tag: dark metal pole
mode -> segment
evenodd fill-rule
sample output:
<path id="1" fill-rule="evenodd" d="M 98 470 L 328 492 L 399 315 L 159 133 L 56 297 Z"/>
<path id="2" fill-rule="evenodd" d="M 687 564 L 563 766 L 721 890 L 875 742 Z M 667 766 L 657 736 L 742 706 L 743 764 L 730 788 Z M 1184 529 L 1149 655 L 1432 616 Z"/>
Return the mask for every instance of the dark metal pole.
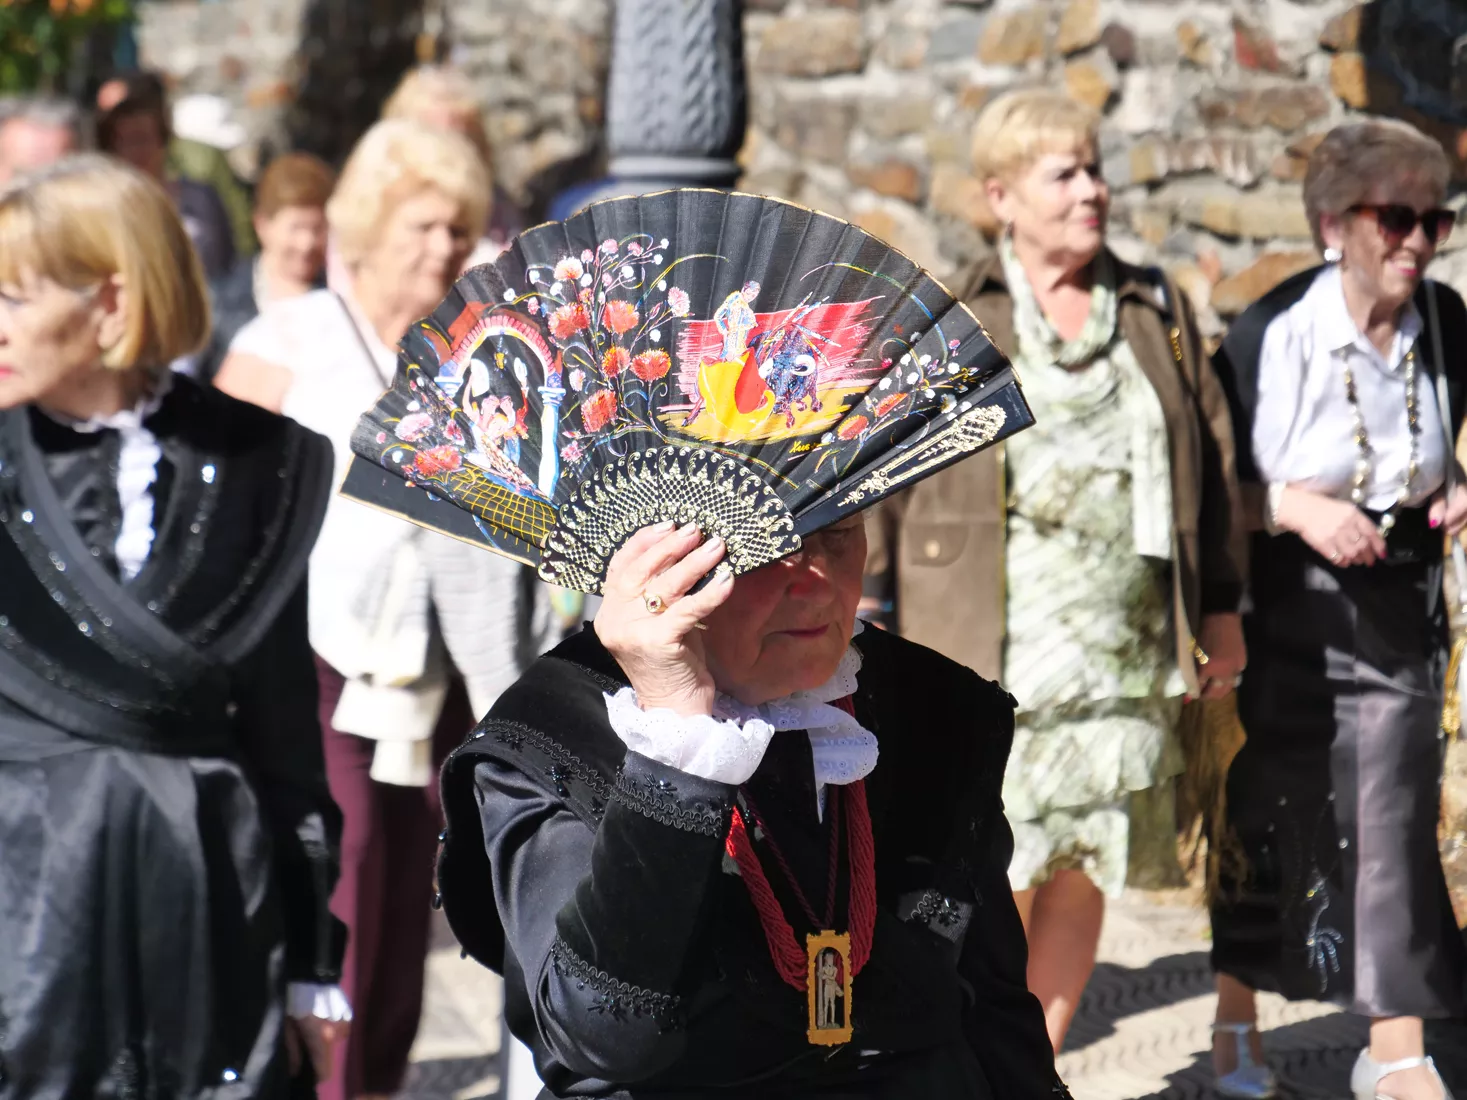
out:
<path id="1" fill-rule="evenodd" d="M 747 127 L 747 92 L 743 51 L 742 0 L 616 0 L 606 104 L 608 177 L 562 195 L 551 217 L 562 216 L 595 199 L 687 186 L 732 187 L 740 173 L 735 159 Z"/>

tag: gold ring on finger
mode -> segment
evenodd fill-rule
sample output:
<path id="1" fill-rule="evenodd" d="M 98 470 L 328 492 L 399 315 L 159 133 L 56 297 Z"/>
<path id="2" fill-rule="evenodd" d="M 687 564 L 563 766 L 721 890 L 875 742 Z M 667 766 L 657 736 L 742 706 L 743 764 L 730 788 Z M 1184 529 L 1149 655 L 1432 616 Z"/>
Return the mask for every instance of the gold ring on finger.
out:
<path id="1" fill-rule="evenodd" d="M 648 614 L 659 615 L 666 609 L 666 603 L 661 596 L 654 593 L 648 593 L 644 592 L 642 597 Z"/>

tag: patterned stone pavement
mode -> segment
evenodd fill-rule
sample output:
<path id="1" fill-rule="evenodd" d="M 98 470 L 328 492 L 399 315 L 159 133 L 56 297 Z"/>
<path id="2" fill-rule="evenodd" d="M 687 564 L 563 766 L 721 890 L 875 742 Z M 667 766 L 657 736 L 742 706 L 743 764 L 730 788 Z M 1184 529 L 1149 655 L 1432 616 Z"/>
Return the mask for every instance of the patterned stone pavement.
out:
<path id="1" fill-rule="evenodd" d="M 1103 933 L 1099 966 L 1085 994 L 1059 1068 L 1077 1100 L 1185 1100 L 1211 1096 L 1208 1052 L 1213 1005 L 1205 913 L 1182 894 L 1129 894 L 1110 908 Z M 427 1007 L 404 1100 L 498 1100 L 499 989 L 498 980 L 469 960 L 461 960 L 450 936 L 442 929 L 430 959 Z M 1331 1100 L 1348 1097 L 1348 1072 L 1367 1035 L 1364 1021 L 1329 1007 L 1265 996 L 1259 1002 L 1265 1049 L 1284 1078 L 1288 1100 Z M 1467 1024 L 1430 1029 L 1427 1041 L 1449 1083 L 1461 1094 L 1467 1087 Z"/>

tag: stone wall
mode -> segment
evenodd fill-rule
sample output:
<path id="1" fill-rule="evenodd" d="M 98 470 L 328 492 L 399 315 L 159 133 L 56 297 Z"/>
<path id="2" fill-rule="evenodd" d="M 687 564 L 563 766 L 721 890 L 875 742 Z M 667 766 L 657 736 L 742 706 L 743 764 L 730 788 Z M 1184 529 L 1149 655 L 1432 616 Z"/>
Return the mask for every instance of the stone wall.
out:
<path id="1" fill-rule="evenodd" d="M 1112 242 L 1129 259 L 1163 264 L 1177 276 L 1213 330 L 1273 282 L 1314 258 L 1299 196 L 1306 157 L 1323 132 L 1361 110 L 1406 116 L 1441 137 L 1456 157 L 1467 145 L 1442 116 L 1459 109 L 1467 125 L 1467 70 L 1451 46 L 1467 29 L 1467 15 L 1448 0 L 1390 0 L 1386 6 L 1331 0 L 745 0 L 751 126 L 743 157 L 746 189 L 780 195 L 852 219 L 948 277 L 983 252 L 992 216 L 969 166 L 969 131 L 982 106 L 1002 90 L 1024 86 L 1057 86 L 1102 111 L 1104 165 L 1115 192 Z M 511 194 L 536 207 L 556 188 L 596 170 L 611 0 L 447 0 L 443 30 L 451 56 L 476 76 L 484 94 L 501 180 Z M 144 7 L 141 42 L 145 60 L 163 66 L 185 90 L 225 91 L 240 104 L 254 133 L 277 136 L 308 61 L 323 54 L 343 58 L 322 88 L 349 90 L 353 52 L 336 41 L 299 43 L 307 12 L 327 0 L 155 0 Z M 403 32 L 405 0 L 369 0 L 399 22 L 385 30 L 360 19 L 367 38 Z M 1440 265 L 1449 276 L 1467 275 L 1467 254 L 1451 254 Z M 327 130 L 343 138 L 364 124 L 359 111 Z M 388 87 L 401 69 L 375 64 L 375 86 Z M 309 110 L 328 110 L 330 97 L 317 94 Z"/>
<path id="2" fill-rule="evenodd" d="M 754 128 L 747 146 L 747 185 L 848 216 L 942 273 L 951 273 L 984 251 L 993 218 L 969 164 L 969 134 L 979 112 L 995 95 L 1014 87 L 1054 86 L 1103 112 L 1102 153 L 1114 196 L 1111 242 L 1128 259 L 1162 264 L 1172 271 L 1214 328 L 1288 273 L 1316 260 L 1301 203 L 1301 182 L 1308 154 L 1326 130 L 1363 109 L 1382 108 L 1429 127 L 1457 153 L 1457 131 L 1411 109 L 1365 53 L 1380 36 L 1370 7 L 1340 0 L 1301 3 L 1246 0 L 996 0 L 980 4 L 914 0 L 878 3 L 762 0 L 748 18 Z"/>
<path id="3" fill-rule="evenodd" d="M 336 162 L 342 159 L 358 135 L 376 118 L 382 101 L 411 63 L 426 23 L 422 0 L 148 0 L 139 5 L 138 42 L 141 64 L 164 71 L 177 93 L 215 93 L 229 99 L 252 138 L 235 158 L 243 174 L 252 175 L 262 153 L 302 147 Z"/>
<path id="4" fill-rule="evenodd" d="M 496 170 L 506 191 L 522 202 L 541 209 L 553 192 L 598 172 L 610 32 L 611 0 L 449 0 L 447 33 L 449 58 L 473 75 L 482 90 L 488 132 L 495 151 Z"/>

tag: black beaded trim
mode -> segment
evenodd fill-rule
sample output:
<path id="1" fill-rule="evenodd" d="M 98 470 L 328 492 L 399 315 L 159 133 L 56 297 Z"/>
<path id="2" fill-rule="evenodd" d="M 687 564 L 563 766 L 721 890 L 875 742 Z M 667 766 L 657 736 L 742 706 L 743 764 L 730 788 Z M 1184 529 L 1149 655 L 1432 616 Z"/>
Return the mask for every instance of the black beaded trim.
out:
<path id="1" fill-rule="evenodd" d="M 288 528 L 288 521 L 292 518 L 294 498 L 299 479 L 289 478 L 290 471 L 298 466 L 305 433 L 292 432 L 289 437 L 287 452 L 277 475 L 286 482 L 277 504 L 276 512 L 264 534 L 261 545 L 242 575 L 239 585 L 194 628 L 188 632 L 191 639 L 200 644 L 211 642 L 227 617 L 258 582 L 264 569 L 275 560 L 275 548 Z M 222 483 L 222 476 L 217 476 L 215 485 Z M 223 465 L 216 460 L 222 474 Z"/>
<path id="2" fill-rule="evenodd" d="M 898 912 L 908 914 L 903 918 L 908 923 L 925 927 L 927 931 L 959 949 L 964 942 L 971 923 L 973 906 L 948 896 L 937 889 L 930 888 L 919 894 L 913 893 L 903 895 L 898 902 Z"/>
<path id="3" fill-rule="evenodd" d="M 560 797 L 571 797 L 569 782 L 576 781 L 587 787 L 592 795 L 589 806 L 598 813 L 612 794 L 610 786 L 602 776 L 557 742 L 540 731 L 518 722 L 499 719 L 487 719 L 472 733 L 470 743 L 492 735 L 495 741 L 516 752 L 523 752 L 527 741 L 531 749 L 549 758 L 550 763 L 545 772 Z"/>
<path id="4" fill-rule="evenodd" d="M 626 681 L 616 679 L 586 665 L 551 655 L 544 659 L 556 661 L 572 666 L 580 674 L 588 678 L 605 692 L 613 695 L 628 685 Z"/>
<path id="5" fill-rule="evenodd" d="M 647 776 L 639 780 L 629 776 L 619 768 L 612 797 L 635 811 L 664 825 L 712 837 L 723 837 L 728 831 L 730 805 L 717 801 L 684 801 L 678 798 L 677 787 L 668 780 Z"/>
<path id="6" fill-rule="evenodd" d="M 167 588 L 159 598 L 149 602 L 149 610 L 162 615 L 171 608 L 173 602 L 186 583 L 192 579 L 204 557 L 209 526 L 220 496 L 223 478 L 216 473 L 214 480 L 206 485 L 200 496 L 195 512 L 185 536 L 179 558 Z M 175 471 L 174 493 L 181 491 L 184 471 L 179 469 Z M 218 471 L 223 465 L 218 458 L 206 457 L 203 464 L 213 464 Z M 198 471 L 190 471 L 196 476 L 201 476 Z"/>
<path id="7" fill-rule="evenodd" d="M 922 896 L 916 907 L 907 919 L 927 924 L 936 923 L 949 927 L 961 921 L 964 915 L 960 904 L 934 890 L 928 890 Z"/>
<path id="8" fill-rule="evenodd" d="M 90 701 L 133 714 L 151 716 L 173 712 L 177 709 L 167 702 L 155 703 L 106 694 L 93 683 L 70 672 L 67 667 L 48 656 L 37 646 L 28 642 L 14 627 L 7 616 L 0 615 L 0 645 L 38 676 Z"/>
<path id="9" fill-rule="evenodd" d="M 67 615 L 84 636 L 97 642 L 114 659 L 154 680 L 168 693 L 176 690 L 177 685 L 166 669 L 160 667 L 114 634 L 112 618 L 93 609 L 69 578 L 70 564 L 42 541 L 32 525 L 23 519 L 30 507 L 14 492 L 0 506 L 0 519 L 35 576 L 46 588 L 52 599 Z M 68 673 L 66 679 L 67 690 L 80 690 L 86 694 L 80 680 Z M 110 702 L 93 691 L 89 696 L 95 701 Z M 8 649 L 17 647 L 8 637 L 5 642 Z M 34 670 L 45 676 L 46 669 L 33 666 Z M 26 646 L 16 650 L 24 658 Z"/>
<path id="10" fill-rule="evenodd" d="M 629 1011 L 632 1016 L 652 1018 L 661 1032 L 671 1030 L 678 1025 L 681 998 L 675 995 L 654 992 L 622 981 L 589 964 L 557 935 L 551 949 L 551 958 L 557 972 L 575 982 L 578 990 L 591 989 L 598 995 L 587 1011 L 610 1014 L 615 1019 L 624 1019 Z"/>

